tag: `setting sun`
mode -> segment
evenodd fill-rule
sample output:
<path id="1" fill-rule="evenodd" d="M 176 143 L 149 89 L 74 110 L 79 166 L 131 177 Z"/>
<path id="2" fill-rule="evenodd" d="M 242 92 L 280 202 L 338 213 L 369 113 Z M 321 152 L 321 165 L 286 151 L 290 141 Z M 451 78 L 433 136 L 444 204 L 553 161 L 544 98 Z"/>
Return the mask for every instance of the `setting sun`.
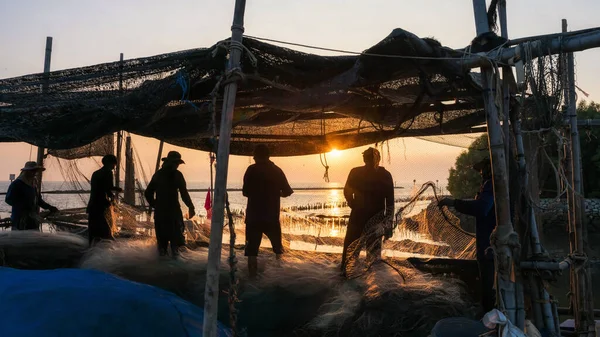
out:
<path id="1" fill-rule="evenodd" d="M 335 158 L 337 158 L 341 156 L 342 152 L 336 149 L 332 149 L 328 154 L 332 157 Z"/>

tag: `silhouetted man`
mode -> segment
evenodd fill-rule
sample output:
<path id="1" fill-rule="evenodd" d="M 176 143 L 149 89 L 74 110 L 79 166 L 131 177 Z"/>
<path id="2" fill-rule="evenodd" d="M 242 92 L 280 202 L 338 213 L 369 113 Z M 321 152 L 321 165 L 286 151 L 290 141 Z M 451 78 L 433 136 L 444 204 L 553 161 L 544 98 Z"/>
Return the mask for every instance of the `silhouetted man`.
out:
<path id="1" fill-rule="evenodd" d="M 496 222 L 494 198 L 491 165 L 490 159 L 486 157 L 481 161 L 475 164 L 472 168 L 480 172 L 482 179 L 481 187 L 474 200 L 464 200 L 448 198 L 441 199 L 438 204 L 440 207 L 445 206 L 450 206 L 455 208 L 459 212 L 476 217 L 476 253 L 482 289 L 482 306 L 486 313 L 493 309 L 495 304 L 494 277 L 495 272 L 493 251 L 489 249 L 491 245 L 490 237 L 496 226 Z"/>
<path id="2" fill-rule="evenodd" d="M 291 196 L 293 192 L 283 171 L 270 160 L 270 154 L 268 148 L 262 144 L 255 147 L 254 154 L 255 164 L 249 166 L 244 176 L 243 189 L 243 196 L 248 198 L 245 221 L 246 225 L 246 243 L 245 254 L 248 258 L 248 268 L 250 277 L 255 277 L 258 269 L 257 257 L 263 233 L 269 238 L 277 259 L 280 259 L 283 253 L 282 236 L 280 221 L 280 198 Z"/>
<path id="3" fill-rule="evenodd" d="M 6 203 L 12 207 L 11 218 L 12 226 L 12 230 L 40 230 L 41 220 L 39 214 L 39 207 L 49 210 L 53 213 L 59 212 L 57 208 L 48 204 L 43 200 L 40 192 L 37 188 L 38 175 L 46 169 L 37 164 L 36 162 L 30 161 L 21 169 L 21 173 L 17 179 L 10 184 L 5 199 Z"/>
<path id="4" fill-rule="evenodd" d="M 155 223 L 155 229 L 159 254 L 163 256 L 167 255 L 167 249 L 170 243 L 173 258 L 178 256 L 180 247 L 185 245 L 183 217 L 179 201 L 179 194 L 189 210 L 189 217 L 192 218 L 195 214 L 195 208 L 186 187 L 186 182 L 182 174 L 178 169 L 178 166 L 185 163 L 178 152 L 174 151 L 170 151 L 166 158 L 162 158 L 163 164 L 160 170 L 155 173 L 145 192 L 145 197 L 149 204 L 155 211 L 154 219 Z"/>
<path id="5" fill-rule="evenodd" d="M 356 260 L 362 248 L 367 248 L 367 260 L 371 262 L 381 258 L 382 236 L 391 237 L 391 229 L 394 212 L 394 188 L 392 176 L 385 168 L 379 166 L 381 156 L 378 150 L 373 148 L 369 148 L 363 152 L 364 166 L 353 168 L 350 172 L 344 188 L 344 195 L 351 212 L 345 238 L 341 264 L 342 274 L 346 275 L 349 251 L 352 257 Z M 363 241 L 366 247 L 360 244 Z"/>
<path id="6" fill-rule="evenodd" d="M 113 155 L 107 155 L 102 158 L 103 167 L 93 173 L 91 179 L 91 188 L 90 197 L 87 208 L 88 218 L 88 233 L 90 246 L 102 240 L 115 240 L 112 234 L 113 222 L 113 209 L 114 197 L 113 192 L 121 192 L 120 188 L 114 186 L 113 171 L 117 164 L 117 158 Z"/>

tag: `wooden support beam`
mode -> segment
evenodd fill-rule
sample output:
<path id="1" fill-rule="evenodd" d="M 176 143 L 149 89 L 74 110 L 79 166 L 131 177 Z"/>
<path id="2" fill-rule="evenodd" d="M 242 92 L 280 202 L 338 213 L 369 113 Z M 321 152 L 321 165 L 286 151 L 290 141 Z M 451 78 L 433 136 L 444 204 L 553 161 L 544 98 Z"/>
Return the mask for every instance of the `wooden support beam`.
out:
<path id="1" fill-rule="evenodd" d="M 518 235 L 514 232 L 510 212 L 509 193 L 506 160 L 504 150 L 503 133 L 500 123 L 492 88 L 495 82 L 492 72 L 487 68 L 481 68 L 484 100 L 486 109 L 488 136 L 492 167 L 496 220 L 497 224 L 491 239 L 496 257 L 496 283 L 498 296 L 497 301 L 499 309 L 505 312 L 508 319 L 516 325 L 517 311 L 523 309 L 516 306 L 516 289 L 513 275 L 515 267 L 512 244 L 518 243 Z M 478 36 L 489 31 L 487 12 L 485 0 L 473 0 L 473 5 Z"/>
<path id="2" fill-rule="evenodd" d="M 217 157 L 216 176 L 213 206 L 214 210 L 211 222 L 211 229 L 205 292 L 203 337 L 217 337 L 217 319 L 219 291 L 219 275 L 226 196 L 227 177 L 234 106 L 238 86 L 237 81 L 228 81 L 224 91 L 224 100 L 222 110 Z M 227 74 L 239 68 L 242 51 L 242 38 L 244 30 L 244 17 L 246 0 L 236 0 L 232 28 L 231 26 L 232 35 L 230 43 L 230 56 L 227 68 Z"/>
<path id="3" fill-rule="evenodd" d="M 126 148 L 125 159 L 126 157 L 125 177 L 124 202 L 129 205 L 135 206 L 136 202 L 135 193 L 135 170 L 133 154 L 133 150 L 131 142 L 131 135 L 126 138 Z"/>
<path id="4" fill-rule="evenodd" d="M 597 30 L 592 30 L 591 32 L 573 35 L 569 35 L 565 37 L 557 36 L 548 41 L 536 40 L 531 42 L 531 56 L 534 58 L 549 54 L 558 54 L 562 52 L 575 52 L 600 47 L 600 28 Z M 456 62 L 465 69 L 481 67 L 485 68 L 490 66 L 490 60 L 494 60 L 500 64 L 512 64 L 521 58 L 521 51 L 516 47 L 510 48 L 502 48 L 481 56 L 473 56 L 467 57 L 462 60 Z M 544 36 L 539 37 L 544 39 Z"/>
<path id="5" fill-rule="evenodd" d="M 51 57 L 52 51 L 52 45 L 53 37 L 47 37 L 46 42 L 45 52 L 44 69 L 44 74 L 49 74 L 50 72 Z M 41 146 L 37 148 L 37 165 L 44 167 L 45 151 L 45 147 Z M 44 77 L 44 83 L 42 86 L 42 94 L 47 94 L 49 89 L 49 80 L 48 75 Z M 40 171 L 37 178 L 37 190 L 41 192 L 42 180 L 42 172 Z"/>
<path id="6" fill-rule="evenodd" d="M 583 220 L 583 202 L 581 172 L 581 154 L 577 118 L 577 107 L 575 81 L 574 55 L 571 51 L 567 56 L 568 105 L 567 110 L 570 132 L 572 176 L 571 183 L 573 190 L 572 202 L 570 205 L 573 223 L 571 223 L 571 254 L 575 262 L 572 271 L 571 285 L 575 311 L 575 328 L 580 336 L 595 336 L 595 326 L 592 287 L 591 278 L 584 239 L 587 235 L 587 229 Z M 563 20 L 563 26 L 566 31 L 566 20 Z"/>
<path id="7" fill-rule="evenodd" d="M 115 186 L 120 188 L 120 184 L 121 180 L 120 177 L 121 171 L 122 151 L 123 131 L 117 131 L 117 143 L 116 150 L 117 164 L 115 170 Z M 121 99 L 123 94 L 123 63 L 124 57 L 123 53 L 120 53 L 120 65 L 119 88 Z"/>

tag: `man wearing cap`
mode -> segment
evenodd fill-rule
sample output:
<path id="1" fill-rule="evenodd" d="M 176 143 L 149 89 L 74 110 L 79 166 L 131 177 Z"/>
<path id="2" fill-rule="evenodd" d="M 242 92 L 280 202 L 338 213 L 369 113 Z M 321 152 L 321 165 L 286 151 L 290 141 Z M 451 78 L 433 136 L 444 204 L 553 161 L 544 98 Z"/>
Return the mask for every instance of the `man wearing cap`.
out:
<path id="1" fill-rule="evenodd" d="M 113 171 L 117 164 L 117 158 L 113 155 L 107 155 L 102 158 L 103 167 L 93 173 L 91 179 L 91 189 L 89 202 L 86 210 L 88 214 L 88 233 L 90 246 L 102 240 L 114 240 L 112 233 L 113 223 L 112 206 L 114 202 L 114 197 L 113 192 L 118 192 L 123 191 L 119 188 L 114 186 Z"/>
<path id="2" fill-rule="evenodd" d="M 489 312 L 493 309 L 495 304 L 494 279 L 494 260 L 493 253 L 490 248 L 491 244 L 490 237 L 496 225 L 491 163 L 488 156 L 471 167 L 479 172 L 482 178 L 481 187 L 474 200 L 465 200 L 446 198 L 440 200 L 438 204 L 440 207 L 444 206 L 453 207 L 461 213 L 476 217 L 476 252 L 482 289 L 482 305 L 485 312 Z"/>
<path id="3" fill-rule="evenodd" d="M 145 192 L 145 197 L 149 204 L 155 211 L 154 219 L 158 250 L 161 256 L 167 255 L 167 249 L 170 243 L 171 250 L 173 258 L 179 256 L 179 248 L 185 245 L 183 217 L 179 201 L 179 194 L 189 210 L 189 217 L 192 218 L 195 214 L 195 208 L 186 187 L 186 182 L 182 174 L 178 169 L 179 165 L 184 163 L 179 153 L 175 151 L 170 151 L 166 158 L 162 158 L 163 164 L 160 170 L 157 171 L 152 178 Z"/>
<path id="4" fill-rule="evenodd" d="M 392 234 L 392 221 L 394 213 L 394 185 L 391 173 L 379 165 L 381 157 L 378 150 L 370 147 L 363 152 L 364 166 L 353 168 L 350 172 L 344 188 L 344 196 L 351 211 L 343 248 L 341 267 L 343 276 L 347 274 L 348 254 L 355 260 L 358 256 L 361 249 L 365 248 L 367 252 L 367 260 L 371 263 L 381 258 L 382 236 L 389 238 Z"/>
<path id="5" fill-rule="evenodd" d="M 248 270 L 251 278 L 256 276 L 258 269 L 257 257 L 263 233 L 269 238 L 277 259 L 280 259 L 283 253 L 282 236 L 280 221 L 280 198 L 291 196 L 293 192 L 283 171 L 270 160 L 269 150 L 265 145 L 261 144 L 254 149 L 254 156 L 255 164 L 249 166 L 243 178 L 243 196 L 248 198 L 245 221 L 246 225 L 246 243 L 245 254 L 248 258 Z"/>
<path id="6" fill-rule="evenodd" d="M 17 179 L 11 183 L 7 192 L 5 200 L 8 205 L 12 206 L 11 220 L 12 224 L 12 230 L 39 230 L 41 222 L 39 214 L 39 207 L 49 210 L 54 213 L 59 210 L 55 207 L 50 205 L 43 200 L 40 193 L 37 189 L 37 175 L 46 169 L 36 164 L 36 162 L 30 161 L 21 169 L 21 173 Z"/>

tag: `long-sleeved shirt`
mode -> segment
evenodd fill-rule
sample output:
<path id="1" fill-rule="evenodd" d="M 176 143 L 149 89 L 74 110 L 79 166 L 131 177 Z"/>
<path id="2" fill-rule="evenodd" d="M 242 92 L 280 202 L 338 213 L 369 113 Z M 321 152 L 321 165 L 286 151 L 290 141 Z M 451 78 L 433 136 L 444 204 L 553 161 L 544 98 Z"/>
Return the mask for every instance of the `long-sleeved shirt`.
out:
<path id="1" fill-rule="evenodd" d="M 344 188 L 344 195 L 348 204 L 351 209 L 350 222 L 353 226 L 365 226 L 367 222 L 374 216 L 385 212 L 385 216 L 392 216 L 394 212 L 394 190 L 393 179 L 390 172 L 382 167 L 373 168 L 366 166 L 353 168 L 350 172 Z"/>
<path id="2" fill-rule="evenodd" d="M 244 176 L 242 192 L 244 196 L 248 198 L 245 220 L 246 224 L 265 224 L 270 225 L 279 223 L 280 207 L 280 198 L 290 196 L 293 192 L 283 171 L 271 161 L 264 161 L 249 166 Z"/>
<path id="3" fill-rule="evenodd" d="M 115 188 L 114 186 L 113 173 L 111 169 L 107 167 L 103 167 L 93 173 L 91 179 L 91 188 L 90 197 L 87 208 L 88 213 L 95 211 L 102 211 L 109 208 L 114 198 L 113 191 Z"/>
<path id="4" fill-rule="evenodd" d="M 40 224 L 37 218 L 38 212 L 38 207 L 46 209 L 52 208 L 52 206 L 45 202 L 42 198 L 36 187 L 29 185 L 20 179 L 17 179 L 11 183 L 7 192 L 5 200 L 8 205 L 12 206 L 11 220 L 13 225 L 13 229 L 18 229 L 22 230 L 27 229 L 34 229 Z"/>
<path id="5" fill-rule="evenodd" d="M 173 216 L 181 216 L 181 209 L 179 201 L 179 193 L 183 201 L 188 208 L 193 209 L 194 206 L 187 189 L 185 178 L 181 172 L 175 169 L 164 166 L 154 174 L 145 192 L 145 197 L 148 202 L 155 210 L 155 220 L 159 218 Z"/>
<path id="6" fill-rule="evenodd" d="M 493 258 L 493 254 L 490 252 L 486 254 L 486 250 L 491 246 L 490 238 L 491 234 L 496 226 L 496 220 L 494 204 L 493 184 L 491 179 L 483 181 L 479 191 L 474 200 L 464 200 L 456 199 L 454 205 L 455 209 L 461 213 L 473 216 L 476 218 L 476 249 L 478 261 L 485 258 L 489 259 Z"/>

